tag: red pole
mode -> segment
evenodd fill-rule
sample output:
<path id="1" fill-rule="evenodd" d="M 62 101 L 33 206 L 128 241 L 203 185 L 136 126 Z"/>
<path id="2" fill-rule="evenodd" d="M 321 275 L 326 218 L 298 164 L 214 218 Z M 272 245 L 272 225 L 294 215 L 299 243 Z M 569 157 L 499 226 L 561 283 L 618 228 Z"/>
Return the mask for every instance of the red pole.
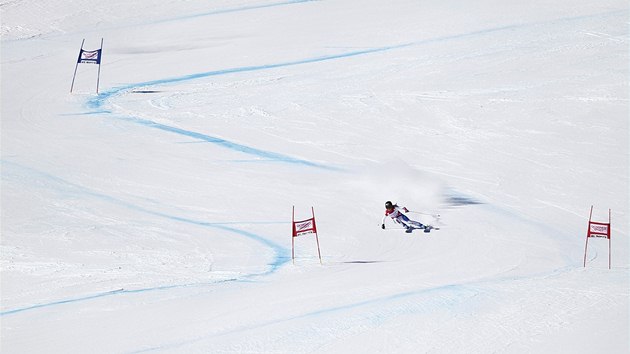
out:
<path id="1" fill-rule="evenodd" d="M 611 222 L 611 209 L 609 209 L 609 220 L 608 231 L 609 249 L 609 271 L 611 268 L 611 227 L 612 229 Z"/>
<path id="2" fill-rule="evenodd" d="M 609 237 L 609 271 L 611 268 L 611 240 Z"/>
<path id="3" fill-rule="evenodd" d="M 291 259 L 294 265 L 295 263 L 295 204 L 293 207 L 293 211 L 291 215 Z"/>
<path id="4" fill-rule="evenodd" d="M 586 243 L 584 257 L 584 268 L 586 264 L 587 249 L 588 247 L 588 236 L 587 234 Z"/>
<path id="5" fill-rule="evenodd" d="M 315 234 L 317 243 L 319 259 L 320 261 L 320 265 L 323 265 L 321 255 L 319 243 L 318 236 L 319 235 Z"/>
<path id="6" fill-rule="evenodd" d="M 587 228 L 586 241 L 584 257 L 584 268 L 586 264 L 587 251 L 589 235 L 590 228 L 590 224 L 592 216 L 593 206 L 591 206 L 589 217 L 589 222 Z"/>
<path id="7" fill-rule="evenodd" d="M 313 223 L 315 227 L 315 235 L 317 244 L 319 260 L 320 260 L 320 265 L 323 265 L 321 255 L 320 246 L 317 232 L 316 227 L 314 212 L 314 208 L 312 206 L 312 211 Z"/>

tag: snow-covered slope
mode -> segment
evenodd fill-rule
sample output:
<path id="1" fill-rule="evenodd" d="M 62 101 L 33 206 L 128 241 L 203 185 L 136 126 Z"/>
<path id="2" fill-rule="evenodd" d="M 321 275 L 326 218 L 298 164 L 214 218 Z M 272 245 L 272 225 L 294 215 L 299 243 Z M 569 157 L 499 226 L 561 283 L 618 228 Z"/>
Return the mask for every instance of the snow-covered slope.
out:
<path id="1" fill-rule="evenodd" d="M 212 1 L 111 1 L 98 5 L 68 0 L 46 1 L 2 1 L 2 118 L 1 351 L 9 353 L 58 352 L 186 352 L 239 353 L 598 352 L 630 352 L 629 321 L 628 186 L 629 182 L 628 3 L 623 1 L 461 1 Z M 386 199 L 409 207 L 409 217 L 441 226 L 439 231 L 407 234 L 387 220 L 387 230 L 379 228 Z M 307 218 L 315 207 L 324 264 L 320 266 L 313 236 L 297 237 L 295 265 L 291 260 L 291 210 L 295 205 L 298 218 Z M 582 267 L 587 218 L 592 204 L 596 221 L 605 221 L 612 208 L 612 269 L 608 269 L 608 241 L 590 239 L 586 268 Z M 104 38 L 99 95 L 95 94 L 97 66 L 80 64 L 73 94 L 68 93 L 79 46 L 97 49 Z"/>

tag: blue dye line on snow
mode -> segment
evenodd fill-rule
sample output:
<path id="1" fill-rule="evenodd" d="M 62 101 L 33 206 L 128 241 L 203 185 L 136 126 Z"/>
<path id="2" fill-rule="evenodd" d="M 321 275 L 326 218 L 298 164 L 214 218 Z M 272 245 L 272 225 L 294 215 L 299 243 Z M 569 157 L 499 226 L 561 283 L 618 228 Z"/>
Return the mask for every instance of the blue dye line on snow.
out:
<path id="1" fill-rule="evenodd" d="M 274 249 L 275 255 L 273 262 L 269 264 L 271 268 L 265 272 L 246 275 L 236 278 L 224 279 L 210 282 L 169 285 L 137 289 L 121 289 L 79 297 L 38 304 L 4 311 L 0 311 L 0 317 L 32 310 L 66 304 L 80 302 L 117 295 L 128 294 L 142 293 L 167 290 L 181 288 L 187 288 L 209 286 L 229 282 L 245 282 L 252 278 L 268 275 L 274 272 L 283 265 L 289 262 L 290 258 L 287 250 L 264 238 L 253 233 L 219 224 L 203 223 L 193 222 L 198 225 L 214 227 L 224 230 L 242 235 L 262 243 Z M 174 216 L 173 220 L 184 221 Z"/>
<path id="2" fill-rule="evenodd" d="M 374 325 L 378 325 L 387 319 L 392 316 L 414 313 L 420 311 L 411 309 L 407 306 L 391 304 L 395 301 L 399 301 L 410 300 L 420 296 L 435 294 L 435 296 L 428 301 L 440 301 L 445 304 L 439 308 L 452 308 L 459 305 L 460 307 L 466 301 L 479 293 L 478 288 L 473 285 L 463 284 L 449 284 L 441 286 L 411 291 L 366 300 L 348 304 L 310 312 L 294 316 L 276 319 L 265 322 L 239 327 L 221 332 L 215 333 L 177 342 L 134 351 L 131 353 L 143 353 L 160 350 L 170 350 L 204 341 L 210 340 L 213 338 L 245 332 L 293 321 L 324 316 L 377 305 L 380 313 L 375 314 L 368 312 L 364 314 L 357 314 L 353 315 L 371 319 Z M 386 306 L 393 307 L 385 316 L 382 313 Z M 431 312 L 433 307 L 429 305 L 425 312 Z M 421 301 L 417 307 L 422 308 L 423 304 Z"/>
<path id="3" fill-rule="evenodd" d="M 238 234 L 254 240 L 272 249 L 274 253 L 274 258 L 272 262 L 268 264 L 270 268 L 264 272 L 245 275 L 238 278 L 233 278 L 201 283 L 179 284 L 137 289 L 120 289 L 79 297 L 38 304 L 4 311 L 0 311 L 0 317 L 37 309 L 72 303 L 80 302 L 117 295 L 142 293 L 182 288 L 202 287 L 230 282 L 245 282 L 252 278 L 268 275 L 277 271 L 280 267 L 289 262 L 290 258 L 288 250 L 256 234 L 246 231 L 226 226 L 221 223 L 212 223 L 200 222 L 184 218 L 174 217 L 158 213 L 151 213 L 153 214 L 160 215 L 176 221 L 190 223 L 201 226 L 212 227 Z"/>
<path id="4" fill-rule="evenodd" d="M 288 1 L 258 5 L 254 5 L 225 9 L 215 10 L 207 12 L 170 18 L 155 21 L 148 24 L 153 24 L 164 23 L 183 20 L 209 16 L 240 12 L 283 6 L 290 5 L 312 2 L 318 1 L 320 0 L 290 0 Z"/>
<path id="5" fill-rule="evenodd" d="M 133 351 L 133 353 L 141 353 L 178 348 L 214 338 L 254 330 L 288 322 L 340 313 L 372 306 L 378 306 L 380 313 L 372 314 L 368 312 L 364 315 L 358 314 L 353 315 L 371 319 L 374 325 L 378 325 L 390 317 L 417 313 L 423 310 L 423 301 L 417 302 L 418 309 L 414 310 L 405 305 L 391 305 L 395 301 L 411 300 L 421 296 L 434 295 L 429 301 L 438 301 L 440 309 L 452 309 L 458 306 L 464 306 L 467 301 L 474 298 L 483 291 L 488 292 L 493 285 L 499 285 L 503 283 L 539 278 L 545 278 L 572 271 L 576 267 L 565 267 L 547 272 L 526 276 L 509 276 L 492 279 L 483 279 L 466 282 L 441 285 L 436 287 L 414 290 L 356 302 L 308 312 L 302 314 L 235 328 L 176 342 Z M 430 313 L 436 306 L 429 304 L 424 311 Z M 381 314 L 386 306 L 394 307 L 386 314 Z"/>
<path id="6" fill-rule="evenodd" d="M 239 7 L 222 9 L 170 18 L 156 20 L 151 22 L 141 23 L 136 23 L 112 27 L 100 27 L 97 29 L 90 29 L 82 30 L 80 34 L 92 33 L 97 32 L 102 34 L 104 30 L 121 29 L 133 27 L 148 26 L 156 24 L 172 22 L 203 17 L 234 13 L 277 7 L 320 1 L 321 0 L 288 0 L 288 1 L 265 4 L 245 6 Z M 42 38 L 50 39 L 69 35 L 65 32 L 60 34 L 49 34 Z M 5 41 L 9 43 L 20 41 L 24 39 L 12 39 Z M 28 38 L 40 38 L 36 36 Z"/>
<path id="7" fill-rule="evenodd" d="M 270 249 L 273 253 L 273 260 L 268 264 L 269 268 L 262 272 L 244 275 L 238 278 L 226 279 L 203 283 L 179 284 L 128 290 L 121 289 L 74 298 L 61 300 L 2 311 L 0 313 L 0 317 L 26 311 L 59 305 L 79 302 L 116 295 L 148 292 L 180 288 L 207 286 L 225 282 L 246 281 L 253 278 L 272 274 L 291 259 L 288 250 L 280 245 L 254 233 L 236 228 L 228 225 L 235 225 L 240 223 L 232 222 L 209 222 L 171 215 L 147 209 L 105 194 L 98 193 L 44 172 L 22 166 L 18 164 L 4 160 L 0 160 L 2 167 L 2 179 L 6 178 L 7 167 L 25 171 L 42 179 L 47 179 L 55 183 L 62 192 L 79 193 L 130 209 L 139 212 L 168 219 L 173 221 L 226 231 L 240 235 L 257 242 Z M 242 222 L 241 224 L 279 224 L 283 222 Z"/>
<path id="8" fill-rule="evenodd" d="M 231 68 L 204 72 L 176 77 L 149 81 L 125 85 L 106 90 L 86 102 L 88 107 L 102 113 L 113 113 L 103 107 L 110 98 L 140 87 L 165 85 L 215 76 L 237 73 L 252 72 L 328 61 L 390 51 L 408 47 L 452 40 L 457 40 L 482 35 L 525 28 L 548 23 L 550 21 L 509 25 L 452 35 L 433 38 L 394 45 L 349 52 L 271 64 Z M 222 139 L 199 133 L 161 124 L 152 121 L 133 117 L 127 118 L 140 124 L 157 129 L 191 137 L 217 144 L 223 147 L 251 155 L 263 158 L 321 168 L 334 169 L 311 162 L 238 144 Z M 617 15 L 623 11 L 611 11 L 601 14 L 570 17 L 556 20 L 550 22 L 580 20 L 596 16 L 604 16 Z M 250 8 L 258 8 L 276 6 L 305 2 L 298 0 L 280 3 L 254 6 Z M 239 8 L 241 9 L 224 10 L 220 13 L 241 11 L 249 8 Z M 213 12 L 195 16 L 202 16 L 219 13 L 220 12 Z"/>
<path id="9" fill-rule="evenodd" d="M 395 46 L 376 48 L 334 55 L 318 57 L 295 61 L 265 65 L 234 68 L 200 73 L 171 78 L 143 82 L 121 86 L 102 92 L 87 101 L 87 106 L 97 112 L 111 114 L 111 111 L 103 108 L 107 100 L 137 88 L 151 86 L 170 84 L 214 76 L 236 73 L 250 72 L 306 64 L 356 56 L 372 53 L 387 51 L 396 48 L 402 48 L 410 44 L 403 44 Z M 201 133 L 161 124 L 150 120 L 127 116 L 118 118 L 133 122 L 148 127 L 186 136 L 215 144 L 225 148 L 261 158 L 276 161 L 297 164 L 331 170 L 338 170 L 338 168 L 323 165 L 277 153 L 258 149 Z"/>
<path id="10" fill-rule="evenodd" d="M 121 119 L 137 123 L 144 126 L 193 138 L 206 142 L 212 143 L 231 150 L 241 152 L 246 154 L 273 161 L 284 162 L 332 170 L 336 170 L 335 168 L 296 158 L 281 154 L 263 150 L 232 142 L 224 139 L 197 132 L 192 131 L 166 125 L 149 120 L 133 117 L 119 117 Z"/>
<path id="11" fill-rule="evenodd" d="M 418 45 L 449 40 L 461 39 L 473 36 L 521 28 L 542 23 L 533 23 L 504 26 L 461 34 L 430 39 L 392 46 L 383 47 L 340 54 L 274 64 L 244 67 L 205 72 L 167 79 L 156 80 L 122 86 L 105 91 L 87 102 L 87 106 L 97 110 L 83 114 L 109 113 L 113 112 L 102 108 L 106 100 L 114 96 L 139 87 L 157 85 L 162 85 L 227 74 L 258 71 L 326 61 L 388 51 Z M 220 228 L 227 231 L 234 232 L 261 242 L 272 248 L 277 253 L 269 271 L 261 274 L 252 274 L 245 277 L 252 277 L 272 273 L 288 261 L 287 250 L 259 236 L 249 232 L 228 227 L 223 224 L 196 221 L 191 219 L 172 216 L 166 214 L 150 211 L 116 199 L 112 197 L 88 191 L 87 194 L 110 201 L 115 201 L 122 205 L 136 210 L 182 222 L 203 226 Z M 256 155 L 260 153 L 267 158 L 276 158 L 281 157 L 284 161 L 309 165 L 316 165 L 309 162 L 251 148 L 202 134 L 176 128 L 137 118 L 129 118 L 141 124 L 219 144 L 238 151 Z M 135 293 L 186 287 L 205 284 L 189 284 L 185 285 L 174 285 L 132 290 L 121 289 L 72 299 L 63 300 L 0 312 L 0 316 L 17 313 L 34 309 L 128 293 Z M 282 3 L 270 4 L 253 7 L 219 11 L 196 15 L 188 16 L 188 18 L 260 8 L 305 2 L 310 0 L 298 0 Z M 375 300 L 350 305 L 317 311 L 297 317 L 313 316 L 366 305 Z M 577 20 L 594 17 L 591 15 L 558 19 L 562 21 L 568 21 Z M 610 11 L 596 16 L 615 15 L 627 11 Z M 393 297 L 406 297 L 419 294 L 417 292 L 397 294 Z M 212 283 L 235 281 L 239 279 L 230 279 Z M 58 178 L 50 176 L 58 181 L 66 182 Z M 454 284 L 442 288 L 452 288 Z M 68 183 L 74 187 L 81 187 Z"/>
<path id="12" fill-rule="evenodd" d="M 407 43 L 398 45 L 375 48 L 339 54 L 323 56 L 279 63 L 253 66 L 249 66 L 210 71 L 170 78 L 153 80 L 116 87 L 109 90 L 103 91 L 95 97 L 88 100 L 87 104 L 89 108 L 98 109 L 104 105 L 105 101 L 114 96 L 136 88 L 170 84 L 204 78 L 208 77 L 239 73 L 259 71 L 301 65 L 357 56 L 373 53 L 383 52 L 395 49 L 407 47 L 413 45 L 413 43 Z"/>
<path id="13" fill-rule="evenodd" d="M 62 300 L 46 303 L 29 306 L 0 312 L 0 316 L 8 315 L 25 311 L 41 308 L 64 304 L 80 301 L 83 301 L 103 297 L 109 296 L 121 293 L 125 290 L 121 289 L 91 295 L 83 297 Z"/>
<path id="14" fill-rule="evenodd" d="M 227 282 L 240 281 L 242 278 L 233 278 L 229 279 L 218 280 L 213 282 L 172 285 L 167 285 L 155 287 L 136 289 L 120 289 L 79 297 L 38 304 L 15 309 L 0 312 L 0 317 L 13 314 L 41 308 L 52 307 L 58 305 L 80 302 L 117 295 L 126 294 L 130 294 L 172 289 L 179 288 L 197 287 L 218 284 Z"/>
<path id="15" fill-rule="evenodd" d="M 451 35 L 415 41 L 394 45 L 372 48 L 363 50 L 316 57 L 299 60 L 270 64 L 240 67 L 210 71 L 170 78 L 153 80 L 116 87 L 100 93 L 95 97 L 88 101 L 88 106 L 92 108 L 100 108 L 106 100 L 113 96 L 132 89 L 147 86 L 163 85 L 209 77 L 237 73 L 250 72 L 280 68 L 322 62 L 394 50 L 414 46 L 446 41 L 462 39 L 475 36 L 525 28 L 544 24 L 562 21 L 563 22 L 587 19 L 593 17 L 618 15 L 627 13 L 620 9 L 599 14 L 570 17 L 550 21 L 518 24 L 482 29 L 470 32 Z"/>

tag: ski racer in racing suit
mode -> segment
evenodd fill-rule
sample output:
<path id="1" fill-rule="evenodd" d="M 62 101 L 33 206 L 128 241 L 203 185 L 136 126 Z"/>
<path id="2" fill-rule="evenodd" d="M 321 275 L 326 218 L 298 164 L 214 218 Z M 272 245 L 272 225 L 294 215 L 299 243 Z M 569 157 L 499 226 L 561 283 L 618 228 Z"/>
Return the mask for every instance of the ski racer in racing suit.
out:
<path id="1" fill-rule="evenodd" d="M 390 200 L 385 203 L 386 210 L 385 211 L 385 215 L 382 221 L 382 229 L 385 229 L 385 221 L 387 217 L 391 217 L 395 222 L 401 224 L 408 230 L 412 230 L 414 227 L 422 229 L 425 227 L 422 223 L 415 221 L 409 219 L 402 211 L 406 213 L 410 211 L 405 207 L 400 208 L 397 204 L 393 204 Z"/>

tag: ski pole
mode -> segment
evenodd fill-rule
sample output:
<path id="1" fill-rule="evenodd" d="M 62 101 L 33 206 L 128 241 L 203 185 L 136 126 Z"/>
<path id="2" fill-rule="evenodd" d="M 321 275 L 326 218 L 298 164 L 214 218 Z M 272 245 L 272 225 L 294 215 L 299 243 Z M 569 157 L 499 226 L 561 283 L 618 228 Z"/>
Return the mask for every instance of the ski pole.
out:
<path id="1" fill-rule="evenodd" d="M 424 215 L 431 216 L 435 218 L 439 218 L 440 216 L 440 214 L 433 214 L 421 212 L 415 211 L 408 211 L 411 213 L 419 214 Z"/>
<path id="2" fill-rule="evenodd" d="M 442 225 L 441 220 L 441 215 L 439 214 L 433 214 L 421 212 L 415 211 L 409 211 L 409 213 L 431 216 L 435 221 L 437 225 L 438 226 Z"/>

